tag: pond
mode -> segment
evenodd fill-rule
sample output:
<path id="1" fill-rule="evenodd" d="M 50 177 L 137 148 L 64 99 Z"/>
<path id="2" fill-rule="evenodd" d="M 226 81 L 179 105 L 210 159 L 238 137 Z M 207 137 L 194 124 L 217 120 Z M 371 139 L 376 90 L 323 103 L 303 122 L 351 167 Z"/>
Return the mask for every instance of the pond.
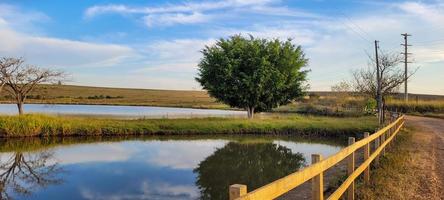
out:
<path id="1" fill-rule="evenodd" d="M 223 117 L 244 116 L 247 114 L 242 111 L 225 110 L 215 109 L 202 109 L 184 108 L 162 107 L 138 106 L 122 106 L 90 105 L 72 105 L 50 104 L 25 104 L 24 107 L 25 112 L 30 113 L 58 114 L 63 115 L 83 115 L 106 116 L 124 117 L 149 118 L 163 118 L 186 117 Z M 17 106 L 14 104 L 0 104 L 0 114 L 17 114 Z"/>
<path id="2" fill-rule="evenodd" d="M 342 148 L 341 144 L 320 140 L 311 140 L 272 136 L 217 136 L 195 137 L 191 136 L 183 137 L 145 137 L 80 138 L 13 139 L 0 140 L 0 194 L 2 198 L 9 197 L 17 199 L 152 199 L 228 199 L 228 185 L 236 183 L 240 183 L 248 185 L 249 190 L 254 189 L 302 168 L 311 162 L 310 154 L 317 153 L 328 156 L 337 152 Z"/>

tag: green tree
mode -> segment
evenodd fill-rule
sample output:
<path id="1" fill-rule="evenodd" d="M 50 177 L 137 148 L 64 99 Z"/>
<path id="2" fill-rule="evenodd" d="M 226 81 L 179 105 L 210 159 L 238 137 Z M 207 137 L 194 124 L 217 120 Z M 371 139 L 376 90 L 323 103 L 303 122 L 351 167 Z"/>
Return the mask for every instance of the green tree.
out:
<path id="1" fill-rule="evenodd" d="M 301 69 L 308 66 L 308 61 L 301 47 L 293 44 L 290 39 L 284 42 L 277 39 L 272 40 L 258 39 L 251 36 L 247 38 L 237 35 L 226 39 L 221 39 L 217 41 L 215 45 L 207 46 L 202 50 L 203 56 L 199 64 L 199 73 L 196 79 L 208 93 L 219 101 L 234 107 L 247 110 L 249 118 L 253 118 L 253 114 L 256 112 L 268 111 L 278 106 L 288 104 L 293 100 L 304 95 L 304 90 L 308 87 L 305 83 L 308 70 Z"/>

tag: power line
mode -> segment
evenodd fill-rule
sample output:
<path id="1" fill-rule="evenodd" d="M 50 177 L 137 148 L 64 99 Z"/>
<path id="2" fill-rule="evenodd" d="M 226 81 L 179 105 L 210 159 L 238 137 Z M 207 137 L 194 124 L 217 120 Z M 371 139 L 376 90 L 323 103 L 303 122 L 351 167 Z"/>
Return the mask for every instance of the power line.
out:
<path id="1" fill-rule="evenodd" d="M 348 28 L 354 32 L 362 39 L 370 43 L 371 41 L 372 40 L 368 39 L 360 33 L 357 31 L 352 27 L 341 21 L 340 22 L 344 25 L 348 27 Z"/>
<path id="2" fill-rule="evenodd" d="M 340 11 L 338 12 L 345 17 L 349 22 L 357 28 L 363 33 L 368 36 L 368 38 L 372 39 L 373 37 L 367 32 L 357 24 L 356 24 L 351 20 L 349 16 L 344 13 Z"/>
<path id="3" fill-rule="evenodd" d="M 352 22 L 349 17 L 340 10 L 338 9 L 336 9 L 339 13 L 340 14 L 344 16 L 345 18 L 349 20 L 351 24 L 353 24 L 356 28 L 360 29 L 358 30 L 349 25 L 343 20 L 340 19 L 339 22 L 355 33 L 362 39 L 370 43 L 372 42 L 371 36 L 358 25 Z M 363 35 L 368 35 L 366 36 Z"/>

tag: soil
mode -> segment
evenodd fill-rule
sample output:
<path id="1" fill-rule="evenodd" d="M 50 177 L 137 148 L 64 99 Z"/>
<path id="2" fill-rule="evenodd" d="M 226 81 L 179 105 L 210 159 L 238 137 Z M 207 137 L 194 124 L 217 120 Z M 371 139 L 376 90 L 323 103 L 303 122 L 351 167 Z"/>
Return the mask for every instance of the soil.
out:
<path id="1" fill-rule="evenodd" d="M 418 173 L 416 173 L 417 177 L 416 177 L 419 182 L 417 190 L 415 192 L 415 199 L 444 199 L 444 131 L 444 120 L 442 119 L 420 117 L 410 116 L 406 116 L 406 125 L 414 128 L 414 134 L 413 136 L 415 151 L 412 158 L 412 165 Z"/>

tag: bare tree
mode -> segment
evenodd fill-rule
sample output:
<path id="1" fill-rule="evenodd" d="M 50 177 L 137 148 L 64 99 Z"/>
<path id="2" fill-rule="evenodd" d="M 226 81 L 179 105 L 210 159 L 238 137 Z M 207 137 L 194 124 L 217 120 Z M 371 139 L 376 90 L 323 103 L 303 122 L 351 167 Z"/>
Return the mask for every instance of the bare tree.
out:
<path id="1" fill-rule="evenodd" d="M 399 65 L 403 59 L 397 54 L 391 53 L 381 53 L 379 60 L 379 69 L 381 81 L 380 82 L 382 100 L 381 105 L 381 109 L 378 111 L 383 120 L 384 115 L 385 101 L 387 96 L 394 93 L 398 92 L 400 87 L 405 80 L 404 71 Z M 370 66 L 364 69 L 353 71 L 353 89 L 357 92 L 361 93 L 374 98 L 378 101 L 377 90 L 377 71 L 374 66 L 375 60 L 370 58 L 371 62 L 373 62 Z M 408 79 L 415 73 L 413 72 L 409 72 Z"/>
<path id="2" fill-rule="evenodd" d="M 3 88 L 7 83 L 9 79 L 9 77 L 8 75 L 13 73 L 18 67 L 16 66 L 23 64 L 23 60 L 22 59 L 10 58 L 1 58 L 0 61 L 0 93 L 3 89 Z"/>
<path id="3" fill-rule="evenodd" d="M 44 83 L 57 82 L 65 77 L 63 72 L 54 70 L 41 68 L 31 65 L 25 65 L 23 59 L 19 58 L 3 58 L 0 62 L 0 66 L 1 80 L 3 85 L 5 85 L 4 89 L 9 93 L 15 98 L 18 109 L 20 115 L 23 114 L 23 104 L 24 104 L 28 94 L 39 84 Z"/>

